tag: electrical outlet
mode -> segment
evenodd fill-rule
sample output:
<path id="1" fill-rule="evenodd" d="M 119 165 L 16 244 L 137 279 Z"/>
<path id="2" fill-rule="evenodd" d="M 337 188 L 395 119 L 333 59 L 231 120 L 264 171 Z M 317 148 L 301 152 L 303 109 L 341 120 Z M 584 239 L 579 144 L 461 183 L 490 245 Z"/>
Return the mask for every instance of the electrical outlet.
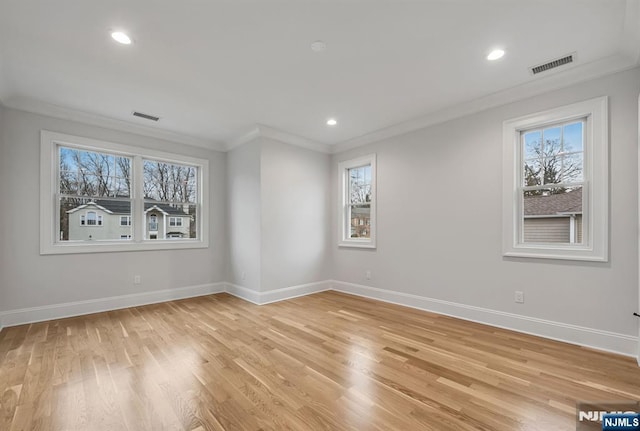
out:
<path id="1" fill-rule="evenodd" d="M 134 278 L 134 284 L 137 284 L 138 285 L 142 283 L 141 278 L 141 276 L 139 275 L 135 275 Z"/>
<path id="2" fill-rule="evenodd" d="M 515 302 L 518 303 L 524 303 L 524 292 L 520 291 L 515 291 Z"/>
<path id="3" fill-rule="evenodd" d="M 365 279 L 367 280 L 371 280 L 372 275 L 370 270 L 366 270 L 365 273 Z"/>

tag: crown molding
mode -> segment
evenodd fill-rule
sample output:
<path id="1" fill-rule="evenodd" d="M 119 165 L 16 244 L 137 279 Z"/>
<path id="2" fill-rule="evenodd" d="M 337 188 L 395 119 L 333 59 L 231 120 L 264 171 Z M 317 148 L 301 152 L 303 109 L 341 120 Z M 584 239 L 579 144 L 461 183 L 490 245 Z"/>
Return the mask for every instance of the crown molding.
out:
<path id="1" fill-rule="evenodd" d="M 272 139 L 291 145 L 300 147 L 319 152 L 328 154 L 331 153 L 331 145 L 317 142 L 310 139 L 306 138 L 273 128 L 263 125 L 258 125 L 259 132 L 261 137 Z"/>
<path id="2" fill-rule="evenodd" d="M 331 145 L 321 143 L 296 135 L 261 124 L 257 124 L 251 131 L 230 142 L 226 146 L 226 150 L 229 151 L 253 140 L 260 137 L 275 140 L 283 143 L 308 149 L 314 151 L 329 154 L 332 152 Z"/>
<path id="3" fill-rule="evenodd" d="M 198 138 L 162 129 L 135 124 L 125 121 L 111 118 L 100 115 L 47 103 L 36 99 L 19 96 L 17 97 L 10 97 L 3 101 L 4 107 L 65 120 L 75 121 L 81 123 L 144 136 L 155 138 L 217 151 L 226 151 L 225 146 L 221 143 Z"/>
<path id="4" fill-rule="evenodd" d="M 252 141 L 260 137 L 261 136 L 259 128 L 255 126 L 248 132 L 229 142 L 225 146 L 225 151 L 230 151 L 234 149 Z"/>
<path id="5" fill-rule="evenodd" d="M 467 102 L 448 107 L 405 122 L 400 123 L 333 145 L 330 150 L 334 154 L 415 131 L 448 121 L 528 98 L 565 87 L 631 69 L 637 67 L 637 60 L 632 61 L 626 54 L 615 54 L 607 58 L 551 73 L 545 76 L 538 77 L 519 85 Z"/>
<path id="6" fill-rule="evenodd" d="M 637 40 L 637 43 L 626 43 L 622 52 L 601 60 L 550 73 L 510 88 L 467 102 L 455 105 L 351 139 L 332 145 L 319 142 L 284 131 L 261 124 L 257 124 L 249 131 L 235 139 L 225 143 L 207 140 L 161 129 L 136 124 L 99 115 L 60 106 L 21 96 L 7 97 L 2 91 L 3 80 L 0 78 L 0 105 L 9 108 L 121 131 L 166 140 L 217 151 L 229 151 L 260 137 L 271 139 L 288 144 L 327 154 L 334 154 L 408 133 L 510 103 L 558 89 L 637 67 L 640 62 L 640 4 L 632 0 L 628 0 L 625 27 L 626 41 Z"/>

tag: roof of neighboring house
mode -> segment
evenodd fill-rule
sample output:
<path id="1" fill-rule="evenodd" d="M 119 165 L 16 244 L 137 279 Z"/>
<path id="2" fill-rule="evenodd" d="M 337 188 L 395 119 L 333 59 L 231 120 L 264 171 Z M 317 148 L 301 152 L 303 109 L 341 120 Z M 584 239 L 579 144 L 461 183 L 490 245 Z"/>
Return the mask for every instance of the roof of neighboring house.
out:
<path id="1" fill-rule="evenodd" d="M 111 214 L 125 214 L 129 215 L 131 212 L 130 204 L 128 202 L 113 200 L 97 200 L 81 205 L 66 212 L 72 213 L 78 210 L 92 206 Z M 155 208 L 159 211 L 169 215 L 188 216 L 182 209 L 164 203 L 156 202 L 145 202 L 144 207 L 146 212 Z"/>
<path id="2" fill-rule="evenodd" d="M 548 195 L 524 196 L 524 216 L 537 216 L 567 214 L 582 214 L 582 189 L 580 188 L 568 192 Z"/>

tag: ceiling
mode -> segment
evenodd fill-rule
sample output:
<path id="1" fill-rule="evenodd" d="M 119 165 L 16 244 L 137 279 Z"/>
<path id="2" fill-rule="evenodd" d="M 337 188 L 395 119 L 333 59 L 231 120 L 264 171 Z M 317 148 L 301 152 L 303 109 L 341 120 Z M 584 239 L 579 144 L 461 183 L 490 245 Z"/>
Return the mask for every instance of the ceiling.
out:
<path id="1" fill-rule="evenodd" d="M 137 125 L 143 130 L 167 131 L 212 148 L 229 147 L 262 130 L 321 147 L 356 145 L 498 103 L 637 65 L 640 51 L 639 0 L 451 0 L 443 1 L 215 0 L 121 0 L 99 1 L 75 0 L 0 0 L 0 101 L 7 106 L 36 111 L 43 106 Z M 575 52 L 575 63 L 533 77 L 529 67 Z M 117 45 L 110 37 L 111 30 L 126 30 L 135 41 L 131 46 Z M 493 47 L 502 47 L 507 55 L 492 63 L 485 58 Z M 134 110 L 162 117 L 157 124 L 131 116 Z M 323 40 L 328 48 L 320 54 L 311 50 L 312 41 Z M 325 121 L 334 116 L 339 124 L 330 128 Z"/>

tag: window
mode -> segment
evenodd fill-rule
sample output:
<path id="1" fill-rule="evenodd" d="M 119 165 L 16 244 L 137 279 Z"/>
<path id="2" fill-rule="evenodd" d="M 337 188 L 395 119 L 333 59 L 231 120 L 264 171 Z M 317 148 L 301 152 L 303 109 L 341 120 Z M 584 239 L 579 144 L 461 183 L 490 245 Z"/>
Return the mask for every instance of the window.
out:
<path id="1" fill-rule="evenodd" d="M 157 232 L 158 230 L 158 223 L 157 216 L 156 214 L 152 214 L 150 217 L 149 222 L 149 226 L 148 228 L 150 232 Z"/>
<path id="2" fill-rule="evenodd" d="M 339 171 L 341 188 L 340 217 L 342 221 L 339 246 L 356 247 L 375 248 L 376 244 L 375 232 L 376 184 L 376 158 L 375 154 L 339 163 Z"/>
<path id="3" fill-rule="evenodd" d="M 41 135 L 41 254 L 208 247 L 207 208 L 208 161 L 201 159 L 45 131 Z M 168 241 L 167 224 L 168 215 L 180 221 L 180 238 Z M 155 241 L 150 242 L 151 219 L 147 218 L 147 210 L 155 210 Z"/>
<path id="4" fill-rule="evenodd" d="M 86 217 L 87 225 L 91 226 L 95 226 L 97 223 L 97 216 L 95 212 L 91 211 L 90 211 L 86 213 Z"/>
<path id="5" fill-rule="evenodd" d="M 82 226 L 103 226 L 103 216 L 98 214 L 93 211 L 88 211 L 84 214 L 81 214 L 79 218 L 80 224 Z M 63 235 L 62 237 L 66 238 L 69 235 Z M 62 232 L 63 234 L 66 232 Z"/>
<path id="6" fill-rule="evenodd" d="M 172 227 L 182 227 L 182 217 L 170 217 L 169 220 L 169 226 Z"/>
<path id="7" fill-rule="evenodd" d="M 603 97 L 506 121 L 503 128 L 504 133 L 503 240 L 503 254 L 507 256 L 604 261 L 608 260 L 608 117 L 607 98 Z"/>

